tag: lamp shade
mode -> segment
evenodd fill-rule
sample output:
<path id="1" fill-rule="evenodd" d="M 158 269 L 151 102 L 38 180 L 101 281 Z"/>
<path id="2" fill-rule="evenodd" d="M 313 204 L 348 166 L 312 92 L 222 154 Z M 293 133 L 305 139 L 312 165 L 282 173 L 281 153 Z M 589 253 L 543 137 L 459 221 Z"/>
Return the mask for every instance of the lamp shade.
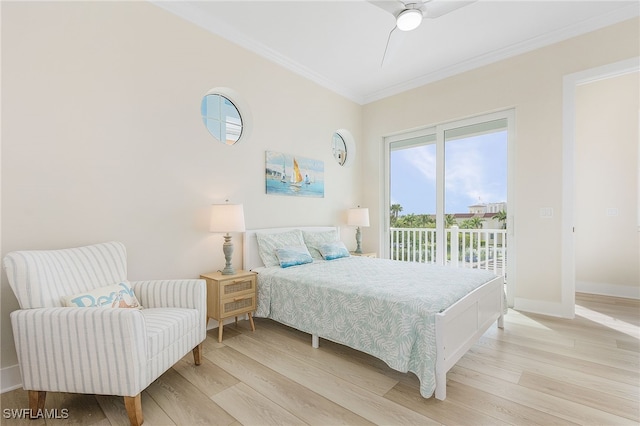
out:
<path id="1" fill-rule="evenodd" d="M 350 226 L 356 226 L 369 227 L 369 212 L 368 208 L 353 208 L 348 210 L 347 219 L 347 224 Z"/>
<path id="2" fill-rule="evenodd" d="M 245 224 L 243 206 L 242 204 L 213 204 L 211 211 L 210 232 L 217 232 L 226 233 L 231 232 L 245 232 Z"/>

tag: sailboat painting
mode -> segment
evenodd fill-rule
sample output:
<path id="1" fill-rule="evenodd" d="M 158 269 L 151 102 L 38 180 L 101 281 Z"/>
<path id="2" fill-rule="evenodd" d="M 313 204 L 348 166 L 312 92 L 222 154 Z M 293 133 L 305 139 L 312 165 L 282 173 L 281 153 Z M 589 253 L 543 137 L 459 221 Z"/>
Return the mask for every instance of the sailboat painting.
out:
<path id="1" fill-rule="evenodd" d="M 273 151 L 266 151 L 266 167 L 265 171 L 266 183 L 266 193 L 268 194 L 324 198 L 324 162 L 320 160 L 316 160 L 282 153 Z"/>

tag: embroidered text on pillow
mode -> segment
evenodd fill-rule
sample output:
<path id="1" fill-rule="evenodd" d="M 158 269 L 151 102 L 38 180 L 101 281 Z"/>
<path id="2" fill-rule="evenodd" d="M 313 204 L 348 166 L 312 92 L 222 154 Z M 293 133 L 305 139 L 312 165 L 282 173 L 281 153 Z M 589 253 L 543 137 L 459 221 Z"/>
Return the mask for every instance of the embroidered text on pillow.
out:
<path id="1" fill-rule="evenodd" d="M 139 308 L 141 307 L 131 287 L 125 281 L 118 284 L 98 288 L 85 293 L 78 294 L 71 296 L 65 298 L 65 305 L 73 307 L 100 307 L 123 308 Z"/>

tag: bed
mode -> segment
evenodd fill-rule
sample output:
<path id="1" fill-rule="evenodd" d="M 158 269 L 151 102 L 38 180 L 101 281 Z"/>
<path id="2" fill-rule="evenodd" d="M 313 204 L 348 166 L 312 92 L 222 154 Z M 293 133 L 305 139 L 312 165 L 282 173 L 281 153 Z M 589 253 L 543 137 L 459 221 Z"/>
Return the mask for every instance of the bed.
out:
<path id="1" fill-rule="evenodd" d="M 297 227 L 248 230 L 244 237 L 244 269 L 258 272 L 258 298 L 255 316 L 269 318 L 310 334 L 313 347 L 318 347 L 320 338 L 331 340 L 379 358 L 395 370 L 414 373 L 420 379 L 420 394 L 427 399 L 433 395 L 441 401 L 446 398 L 446 373 L 494 322 L 503 328 L 504 298 L 503 278 L 486 271 L 355 256 L 345 256 L 325 261 L 320 250 L 332 246 L 324 243 L 337 238 L 339 246 L 339 227 Z M 285 252 L 284 246 L 298 246 L 298 235 L 302 235 L 304 243 L 313 257 L 312 262 L 282 268 L 275 253 Z"/>

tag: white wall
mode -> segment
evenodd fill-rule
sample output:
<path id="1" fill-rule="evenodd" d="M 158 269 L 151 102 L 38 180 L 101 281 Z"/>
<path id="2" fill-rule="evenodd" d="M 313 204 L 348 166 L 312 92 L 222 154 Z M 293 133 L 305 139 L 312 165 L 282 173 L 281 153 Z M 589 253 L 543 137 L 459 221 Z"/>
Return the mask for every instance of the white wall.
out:
<path id="1" fill-rule="evenodd" d="M 344 209 L 357 205 L 370 207 L 371 227 L 363 229 L 363 250 L 379 251 L 382 204 L 382 138 L 390 133 L 512 107 L 516 108 L 516 199 L 508 201 L 517 211 L 516 281 L 517 303 L 524 307 L 553 314 L 561 298 L 560 265 L 562 106 L 562 76 L 639 55 L 638 19 L 636 19 L 397 95 L 362 107 L 145 2 L 2 2 L 2 183 L 1 250 L 67 247 L 114 239 L 128 245 L 130 279 L 191 277 L 223 267 L 222 237 L 208 233 L 208 205 L 226 199 L 244 203 L 248 228 L 290 225 L 344 223 Z M 311 199 L 270 196 L 264 194 L 264 151 L 275 150 L 325 160 L 326 198 Z M 214 86 L 227 86 L 240 93 L 250 107 L 254 122 L 251 137 L 232 148 L 212 141 L 199 117 L 201 95 Z M 0 366 L 10 370 L 17 363 L 7 315 L 18 306 L 2 273 Z M 352 168 L 341 168 L 331 159 L 331 133 L 338 128 L 350 129 L 357 142 L 358 159 Z M 554 207 L 554 218 L 542 220 L 539 216 L 539 207 Z M 235 267 L 241 266 L 240 236 L 236 235 Z"/>
<path id="2" fill-rule="evenodd" d="M 580 291 L 626 297 L 640 298 L 640 240 L 638 212 L 638 157 L 640 100 L 639 76 L 637 72 L 581 85 L 576 88 L 575 193 L 575 206 L 576 230 L 575 235 L 576 289 Z"/>
<path id="3" fill-rule="evenodd" d="M 378 250 L 383 242 L 379 230 L 383 212 L 390 207 L 383 205 L 383 137 L 404 130 L 446 122 L 487 112 L 514 108 L 516 117 L 516 138 L 514 174 L 515 199 L 508 199 L 510 212 L 515 211 L 516 246 L 509 246 L 511 262 L 516 262 L 516 273 L 508 278 L 515 281 L 515 308 L 563 316 L 561 276 L 562 163 L 562 83 L 564 75 L 638 56 L 640 49 L 638 19 L 633 19 L 597 31 L 471 71 L 366 105 L 364 111 L 365 169 L 371 171 L 370 180 L 376 184 L 365 187 L 365 205 L 370 206 L 372 226 L 364 231 L 365 250 Z M 553 218 L 540 218 L 540 211 L 544 206 L 553 208 Z"/>
<path id="4" fill-rule="evenodd" d="M 361 160 L 348 169 L 338 166 L 331 154 L 332 131 L 341 128 L 350 130 L 360 145 L 362 107 L 146 2 L 2 2 L 2 255 L 13 250 L 70 247 L 110 240 L 121 240 L 128 247 L 129 279 L 189 278 L 224 267 L 222 236 L 208 233 L 209 205 L 226 200 L 244 204 L 247 228 L 256 228 L 289 225 L 331 225 L 344 223 L 344 210 L 359 204 Z M 265 150 L 274 150 L 325 161 L 325 197 L 320 199 L 265 195 Z M 207 90 L 221 85 L 239 92 L 251 110 L 253 128 L 250 137 L 231 147 L 214 141 L 200 119 L 200 100 Z M 17 363 L 8 314 L 18 307 L 3 272 L 1 288 L 1 367 L 9 368 Z M 242 266 L 241 234 L 234 235 L 236 269 Z"/>

